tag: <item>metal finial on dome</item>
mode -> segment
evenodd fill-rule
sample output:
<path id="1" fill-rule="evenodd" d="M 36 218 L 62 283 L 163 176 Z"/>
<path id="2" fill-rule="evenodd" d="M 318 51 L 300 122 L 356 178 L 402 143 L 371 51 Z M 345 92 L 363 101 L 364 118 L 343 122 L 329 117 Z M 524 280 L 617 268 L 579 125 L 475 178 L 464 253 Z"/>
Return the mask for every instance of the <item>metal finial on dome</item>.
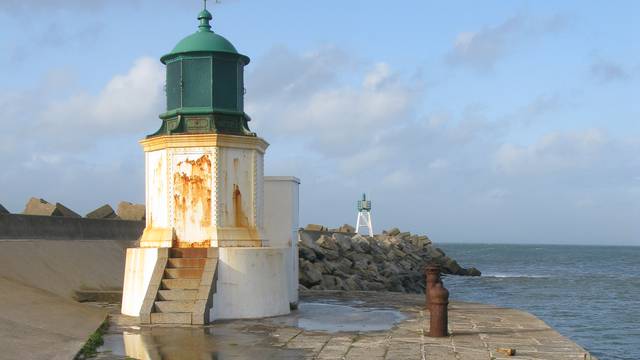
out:
<path id="1" fill-rule="evenodd" d="M 204 0 L 204 6 L 203 10 L 199 13 L 198 18 L 199 21 L 200 19 L 200 23 L 198 27 L 200 32 L 201 31 L 211 31 L 211 25 L 208 23 L 212 20 L 212 16 L 211 14 L 206 8 L 206 1 L 208 0 Z"/>

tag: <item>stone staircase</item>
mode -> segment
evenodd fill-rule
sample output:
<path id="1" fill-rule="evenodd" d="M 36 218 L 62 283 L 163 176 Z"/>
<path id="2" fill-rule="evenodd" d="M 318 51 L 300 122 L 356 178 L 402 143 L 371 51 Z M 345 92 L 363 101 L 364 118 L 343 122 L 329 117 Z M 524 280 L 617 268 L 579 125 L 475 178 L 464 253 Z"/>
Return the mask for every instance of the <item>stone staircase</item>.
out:
<path id="1" fill-rule="evenodd" d="M 195 324 L 199 325 L 208 323 L 208 312 L 212 304 L 212 296 L 215 291 L 215 284 L 217 264 L 217 248 L 170 248 L 168 252 L 168 258 L 160 259 L 156 267 L 156 273 L 162 273 L 161 277 L 155 279 L 150 286 L 155 285 L 155 289 L 149 289 L 147 298 L 154 302 L 148 301 L 149 323 L 154 324 Z"/>

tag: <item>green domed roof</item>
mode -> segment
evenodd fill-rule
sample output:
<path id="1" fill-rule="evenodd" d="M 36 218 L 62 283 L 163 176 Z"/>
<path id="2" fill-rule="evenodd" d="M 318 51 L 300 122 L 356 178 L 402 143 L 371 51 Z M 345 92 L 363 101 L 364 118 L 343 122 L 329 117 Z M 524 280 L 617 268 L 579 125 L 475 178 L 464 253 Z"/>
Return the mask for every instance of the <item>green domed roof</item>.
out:
<path id="1" fill-rule="evenodd" d="M 167 60 L 180 54 L 199 52 L 216 52 L 233 54 L 241 57 L 244 61 L 245 65 L 249 63 L 250 59 L 246 56 L 238 53 L 232 43 L 222 36 L 217 34 L 212 31 L 209 22 L 212 18 L 211 13 L 204 8 L 198 16 L 200 23 L 198 31 L 186 37 L 179 42 L 170 53 L 161 57 L 161 62 L 165 64 Z"/>

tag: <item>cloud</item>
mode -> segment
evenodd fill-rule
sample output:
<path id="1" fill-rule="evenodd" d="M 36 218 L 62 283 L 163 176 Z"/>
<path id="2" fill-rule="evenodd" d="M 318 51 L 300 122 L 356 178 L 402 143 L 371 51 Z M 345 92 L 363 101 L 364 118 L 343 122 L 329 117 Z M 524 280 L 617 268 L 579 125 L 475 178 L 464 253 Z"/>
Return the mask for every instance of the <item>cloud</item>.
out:
<path id="1" fill-rule="evenodd" d="M 557 116 L 558 113 L 573 107 L 575 104 L 575 100 L 571 100 L 566 94 L 556 93 L 551 94 L 541 94 L 518 107 L 513 111 L 503 116 L 501 120 L 515 125 L 520 124 L 530 127 L 539 124 L 543 119 L 548 118 L 552 115 Z"/>
<path id="2" fill-rule="evenodd" d="M 69 25 L 56 22 L 52 22 L 47 24 L 43 31 L 35 36 L 35 42 L 39 47 L 60 48 L 70 44 L 75 45 L 80 44 L 86 46 L 93 45 L 103 32 L 105 29 L 105 24 L 98 22 L 92 22 L 82 25 L 78 28 L 74 29 L 69 29 Z M 25 49 L 23 53 L 29 51 Z"/>
<path id="3" fill-rule="evenodd" d="M 252 67 L 248 68 L 246 88 L 248 89 L 247 100 L 258 99 L 262 102 L 287 98 L 300 99 L 320 89 L 329 88 L 335 84 L 343 70 L 351 68 L 354 61 L 342 50 L 333 46 L 326 46 L 301 54 L 295 53 L 283 45 L 277 45 L 268 50 Z"/>
<path id="4" fill-rule="evenodd" d="M 15 68 L 21 68 L 27 66 L 24 62 L 36 58 L 46 57 L 52 51 L 91 51 L 96 45 L 105 32 L 107 25 L 95 17 L 87 17 L 82 21 L 70 22 L 52 17 L 44 21 L 26 27 L 19 35 L 20 41 L 8 44 L 5 58 Z M 25 22 L 33 21 L 33 16 L 22 19 L 20 16 L 10 15 L 16 26 L 24 26 Z"/>
<path id="5" fill-rule="evenodd" d="M 405 169 L 397 169 L 384 176 L 382 180 L 382 184 L 386 186 L 402 188 L 408 185 L 412 185 L 413 183 L 412 179 L 414 175 L 414 173 Z"/>
<path id="6" fill-rule="evenodd" d="M 499 25 L 493 26 L 488 26 L 476 31 L 467 31 L 458 33 L 451 48 L 444 59 L 450 66 L 466 66 L 483 72 L 492 70 L 498 61 L 509 54 L 512 50 L 544 34 L 562 30 L 567 24 L 566 17 L 558 15 L 545 19 L 535 19 L 522 15 L 517 15 L 509 18 Z"/>
<path id="7" fill-rule="evenodd" d="M 411 117 L 414 101 L 419 91 L 416 85 L 399 77 L 387 63 L 374 63 L 354 71 L 351 60 L 340 51 L 330 47 L 301 56 L 295 55 L 284 49 L 271 50 L 269 54 L 276 52 L 282 64 L 277 65 L 273 59 L 266 60 L 266 64 L 259 65 L 248 77 L 248 83 L 256 85 L 256 90 L 247 96 L 247 111 L 255 120 L 254 128 L 266 136 L 277 137 L 296 137 L 317 152 L 327 157 L 339 157 L 345 162 L 354 162 L 348 157 L 356 157 L 382 131 Z M 359 86 L 345 79 L 348 74 L 352 77 L 359 72 Z"/>
<path id="8" fill-rule="evenodd" d="M 4 0 L 0 2 L 0 12 L 5 12 L 13 14 L 18 13 L 23 14 L 56 10 L 57 11 L 62 9 L 67 10 L 94 11 L 103 7 L 103 6 L 110 1 L 104 0 Z"/>
<path id="9" fill-rule="evenodd" d="M 524 113 L 529 119 L 539 117 L 548 113 L 556 111 L 564 107 L 564 103 L 558 95 L 539 95 L 531 102 L 524 107 Z"/>
<path id="10" fill-rule="evenodd" d="M 493 200 L 501 200 L 506 198 L 510 195 L 510 191 L 502 188 L 496 188 L 489 190 L 486 194 L 487 197 Z"/>
<path id="11" fill-rule="evenodd" d="M 0 180 L 0 187 L 8 190 L 0 194 L 0 202 L 18 212 L 28 197 L 39 196 L 64 203 L 81 212 L 86 212 L 106 202 L 114 203 L 120 200 L 142 201 L 143 176 L 142 153 L 137 144 L 137 140 L 159 127 L 161 121 L 156 117 L 162 108 L 164 71 L 155 59 L 139 58 L 126 73 L 115 75 L 96 95 L 80 90 L 75 74 L 69 70 L 55 70 L 46 75 L 36 87 L 20 92 L 10 91 L 0 92 L 0 103 L 10 121 L 4 122 L 4 128 L 0 135 L 0 160 L 4 165 Z"/>
<path id="12" fill-rule="evenodd" d="M 550 131 L 528 143 L 521 143 L 511 120 L 496 119 L 491 109 L 478 103 L 452 109 L 438 105 L 438 111 L 421 112 L 418 107 L 429 94 L 419 82 L 405 77 L 389 62 L 359 60 L 335 47 L 327 46 L 301 53 L 280 46 L 268 51 L 269 57 L 253 59 L 254 69 L 247 74 L 247 111 L 253 118 L 252 129 L 271 143 L 266 155 L 266 174 L 300 176 L 301 222 L 317 222 L 334 225 L 355 219 L 354 202 L 365 191 L 374 201 L 374 222 L 377 231 L 392 226 L 427 234 L 438 241 L 498 241 L 539 242 L 543 239 L 576 239 L 582 242 L 599 242 L 604 236 L 630 242 L 629 229 L 638 221 L 631 215 L 639 211 L 640 139 L 631 133 L 627 139 L 599 128 Z M 0 135 L 0 160 L 4 165 L 0 180 L 0 203 L 18 211 L 31 195 L 62 202 L 80 212 L 87 212 L 107 201 L 113 204 L 120 200 L 143 201 L 143 158 L 137 140 L 159 127 L 158 113 L 162 112 L 164 68 L 153 59 L 140 58 L 126 71 L 114 75 L 97 93 L 84 91 L 72 68 L 53 71 L 36 86 L 23 92 L 0 91 L 0 104 L 7 119 L 21 119 L 6 122 Z M 562 106 L 564 101 L 554 95 L 539 95 L 521 109 L 537 117 Z M 575 237 L 576 229 L 585 229 L 579 238 Z"/>
<path id="13" fill-rule="evenodd" d="M 619 81 L 623 81 L 629 79 L 630 75 L 625 68 L 621 65 L 611 61 L 600 59 L 591 64 L 590 73 L 593 79 L 597 81 L 598 83 L 603 84 Z"/>
<path id="14" fill-rule="evenodd" d="M 127 73 L 114 76 L 97 95 L 80 92 L 73 94 L 64 100 L 49 103 L 38 113 L 34 115 L 35 120 L 32 125 L 32 131 L 44 137 L 53 138 L 56 143 L 75 147 L 93 142 L 96 138 L 147 131 L 159 126 L 157 116 L 161 111 L 164 100 L 162 87 L 164 83 L 164 68 L 153 58 L 141 58 L 136 60 L 131 69 Z M 69 134 L 70 128 L 74 131 Z"/>
<path id="15" fill-rule="evenodd" d="M 496 154 L 495 161 L 496 167 L 500 172 L 511 175 L 540 175 L 591 168 L 596 162 L 600 161 L 603 150 L 611 141 L 605 132 L 599 129 L 589 129 L 584 131 L 568 132 L 554 132 L 547 134 L 534 143 L 528 146 L 519 146 L 507 143 L 501 146 Z"/>
<path id="16" fill-rule="evenodd" d="M 256 60 L 256 73 L 269 69 L 275 85 L 269 92 L 269 82 L 264 82 L 260 97 L 255 92 L 247 98 L 248 110 L 255 120 L 257 132 L 271 143 L 267 158 L 267 174 L 292 174 L 301 177 L 301 222 L 342 223 L 354 216 L 353 203 L 363 191 L 374 200 L 374 223 L 378 229 L 394 225 L 413 230 L 428 229 L 435 239 L 466 241 L 521 241 L 539 242 L 545 239 L 575 239 L 576 224 L 585 221 L 596 225 L 578 241 L 595 242 L 604 235 L 604 229 L 628 240 L 626 232 L 633 220 L 625 215 L 614 219 L 602 210 L 615 205 L 627 215 L 639 207 L 628 198 L 635 196 L 640 163 L 632 154 L 640 152 L 640 140 L 618 138 L 599 128 L 549 131 L 529 144 L 517 143 L 518 122 L 524 117 L 535 119 L 565 108 L 569 104 L 561 94 L 541 94 L 523 105 L 511 119 L 492 118 L 490 109 L 480 104 L 471 104 L 461 108 L 421 114 L 415 106 L 428 95 L 420 85 L 399 75 L 391 64 L 382 62 L 362 63 L 347 56 L 333 64 L 330 47 L 318 51 L 299 54 L 283 49 L 277 50 L 284 64 L 295 64 L 298 70 L 287 73 L 288 66 L 272 64 L 266 69 Z M 305 78 L 312 78 L 323 83 L 305 85 Z M 616 222 L 615 232 L 603 222 Z M 587 198 L 593 206 L 583 206 Z"/>

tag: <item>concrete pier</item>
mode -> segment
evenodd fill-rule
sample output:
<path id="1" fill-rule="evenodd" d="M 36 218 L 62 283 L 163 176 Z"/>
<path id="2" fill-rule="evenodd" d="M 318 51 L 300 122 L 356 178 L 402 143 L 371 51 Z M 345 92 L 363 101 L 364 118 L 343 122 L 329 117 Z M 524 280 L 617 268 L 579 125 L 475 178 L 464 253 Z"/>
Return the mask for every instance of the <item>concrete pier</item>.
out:
<path id="1" fill-rule="evenodd" d="M 178 358 L 175 350 L 180 349 L 180 355 L 198 359 L 215 354 L 218 358 L 328 359 L 449 359 L 454 360 L 509 359 L 543 359 L 547 360 L 574 359 L 595 359 L 583 348 L 560 334 L 536 317 L 526 312 L 489 305 L 452 301 L 449 306 L 449 337 L 431 338 L 427 336 L 429 319 L 428 312 L 424 310 L 424 296 L 385 292 L 306 291 L 300 293 L 301 308 L 288 315 L 261 319 L 225 321 L 202 327 L 138 326 L 136 319 L 113 313 L 111 317 L 111 328 L 106 336 L 107 344 L 98 358 L 109 359 L 127 356 L 144 359 L 163 359 Z M 380 310 L 401 314 L 395 322 L 388 316 L 379 318 L 387 326 L 385 330 L 372 330 L 370 321 L 357 331 L 358 321 L 365 323 L 371 318 L 379 317 Z M 343 315 L 330 311 L 310 311 L 306 305 L 341 306 L 347 310 Z M 499 348 L 513 348 L 517 352 L 513 358 L 495 351 Z M 323 323 L 330 328 L 319 330 L 317 326 Z M 358 318 L 349 314 L 358 312 L 364 315 Z"/>

